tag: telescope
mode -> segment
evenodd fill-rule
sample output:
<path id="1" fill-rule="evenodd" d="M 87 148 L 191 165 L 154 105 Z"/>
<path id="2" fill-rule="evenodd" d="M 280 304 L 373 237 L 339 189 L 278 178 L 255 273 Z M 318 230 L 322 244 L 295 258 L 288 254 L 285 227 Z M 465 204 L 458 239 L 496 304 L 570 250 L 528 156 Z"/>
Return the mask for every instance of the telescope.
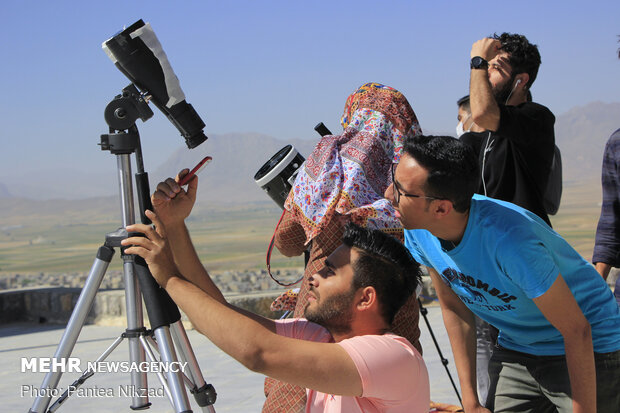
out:
<path id="1" fill-rule="evenodd" d="M 214 405 L 217 395 L 213 386 L 205 381 L 182 324 L 180 311 L 166 291 L 156 283 L 146 263 L 141 257 L 125 254 L 122 240 L 134 235 L 127 232 L 126 227 L 135 223 L 135 208 L 131 156 L 135 155 L 137 170 L 135 177 L 141 220 L 143 224 L 151 224 L 143 211 L 152 208 L 148 176 L 144 168 L 139 132 L 135 122 L 138 118 L 145 122 L 154 114 L 147 104 L 151 100 L 180 131 L 190 149 L 195 148 L 207 139 L 203 132 L 205 125 L 191 105 L 187 103 L 178 81 L 158 40 L 150 26 L 140 20 L 103 43 L 102 47 L 115 64 L 132 82 L 105 107 L 104 115 L 110 133 L 101 135 L 100 148 L 116 156 L 122 226 L 115 231 L 106 234 L 104 242 L 99 248 L 85 284 L 80 294 L 54 356 L 54 361 L 66 360 L 70 357 L 109 265 L 115 253 L 115 248 L 120 249 L 124 275 L 127 328 L 97 359 L 96 363 L 104 361 L 124 339 L 129 343 L 129 361 L 132 366 L 142 365 L 148 361 L 167 364 L 184 362 L 188 367 L 187 375 L 181 371 L 155 372 L 164 391 L 176 413 L 192 413 L 187 391 L 192 393 L 197 404 L 203 412 L 215 413 Z M 49 406 L 64 371 L 49 371 L 44 378 L 39 394 L 28 413 L 54 413 L 97 371 L 90 368 L 76 380 Z M 131 396 L 131 410 L 143 410 L 151 406 L 147 374 L 143 371 L 130 370 L 131 388 L 136 390 Z M 143 304 L 146 309 L 150 323 L 150 330 L 144 326 Z"/>
<path id="2" fill-rule="evenodd" d="M 306 159 L 291 145 L 286 145 L 269 159 L 257 172 L 254 177 L 256 184 L 263 189 L 266 193 L 280 208 L 284 209 L 284 204 L 293 185 L 300 168 Z M 332 134 L 330 130 L 321 122 L 313 128 L 321 137 Z"/>
<path id="3" fill-rule="evenodd" d="M 203 130 L 205 124 L 192 106 L 187 102 L 178 80 L 159 41 L 149 23 L 139 20 L 101 44 L 103 49 L 116 66 L 141 92 L 145 97 L 146 102 L 152 101 L 155 106 L 165 114 L 185 139 L 188 148 L 193 149 L 208 139 Z"/>

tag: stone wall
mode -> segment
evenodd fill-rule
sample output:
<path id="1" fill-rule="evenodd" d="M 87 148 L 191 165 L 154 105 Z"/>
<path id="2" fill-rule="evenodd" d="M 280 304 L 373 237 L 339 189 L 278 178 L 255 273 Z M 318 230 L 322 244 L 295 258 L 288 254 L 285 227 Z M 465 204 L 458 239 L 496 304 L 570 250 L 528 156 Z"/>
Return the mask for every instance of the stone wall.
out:
<path id="1" fill-rule="evenodd" d="M 66 324 L 69 319 L 81 292 L 82 288 L 60 287 L 32 287 L 0 291 L 0 324 L 20 322 L 60 324 Z M 125 324 L 125 289 L 117 290 L 101 290 L 97 293 L 92 307 L 86 319 L 86 324 Z M 273 312 L 268 308 L 272 302 L 284 290 L 273 290 L 250 293 L 224 293 L 227 300 L 232 304 L 258 314 L 271 318 L 280 318 L 282 312 Z M 436 297 L 430 281 L 430 277 L 423 277 L 424 287 L 421 295 L 424 302 L 428 302 Z M 187 320 L 184 314 L 182 319 Z M 146 310 L 144 312 L 146 320 Z"/>
<path id="2" fill-rule="evenodd" d="M 47 287 L 41 288 L 28 288 L 0 291 L 0 324 L 19 322 L 66 324 L 69 319 L 81 292 L 81 288 Z M 106 290 L 97 292 L 92 308 L 86 319 L 86 324 L 109 323 L 121 324 L 125 322 L 125 290 Z M 273 318 L 277 318 L 282 314 L 269 311 L 269 306 L 273 300 L 282 291 L 275 291 L 252 294 L 235 294 L 227 295 L 228 301 L 237 306 L 262 315 Z M 144 312 L 146 319 L 146 310 Z"/>

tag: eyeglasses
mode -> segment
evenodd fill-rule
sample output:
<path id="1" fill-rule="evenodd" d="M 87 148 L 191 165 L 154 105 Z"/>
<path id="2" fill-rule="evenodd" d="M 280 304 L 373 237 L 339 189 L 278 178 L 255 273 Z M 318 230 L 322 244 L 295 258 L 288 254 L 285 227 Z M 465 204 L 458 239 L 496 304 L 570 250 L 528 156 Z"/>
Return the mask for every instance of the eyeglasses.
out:
<path id="1" fill-rule="evenodd" d="M 413 198 L 421 198 L 433 200 L 440 200 L 444 198 L 442 198 L 432 197 L 420 195 L 405 193 L 407 192 L 401 192 L 399 189 L 395 180 L 395 173 L 396 165 L 398 164 L 392 164 L 392 182 L 394 190 L 393 190 L 396 203 L 399 203 L 401 195 L 402 196 Z"/>

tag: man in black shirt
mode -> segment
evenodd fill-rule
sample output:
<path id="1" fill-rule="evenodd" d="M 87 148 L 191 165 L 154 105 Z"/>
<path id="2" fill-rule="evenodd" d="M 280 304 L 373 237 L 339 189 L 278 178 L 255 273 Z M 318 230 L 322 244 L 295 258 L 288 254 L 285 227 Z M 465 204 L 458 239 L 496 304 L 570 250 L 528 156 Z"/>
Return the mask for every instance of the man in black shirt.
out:
<path id="1" fill-rule="evenodd" d="M 490 197 L 511 202 L 531 211 L 550 224 L 543 200 L 552 167 L 555 146 L 554 127 L 555 117 L 547 107 L 527 100 L 528 91 L 536 77 L 541 60 L 537 46 L 532 44 L 522 35 L 504 33 L 490 38 L 484 38 L 473 44 L 471 52 L 470 105 L 473 123 L 488 131 L 481 140 L 479 154 L 481 174 L 480 193 Z"/>

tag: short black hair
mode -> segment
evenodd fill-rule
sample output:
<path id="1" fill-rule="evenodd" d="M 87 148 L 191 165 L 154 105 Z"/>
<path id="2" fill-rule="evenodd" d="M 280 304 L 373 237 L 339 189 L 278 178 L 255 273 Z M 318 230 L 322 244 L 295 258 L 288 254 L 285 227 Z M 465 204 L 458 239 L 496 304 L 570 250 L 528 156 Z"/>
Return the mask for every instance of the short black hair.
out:
<path id="1" fill-rule="evenodd" d="M 457 100 L 457 106 L 459 107 L 464 106 L 467 108 L 469 108 L 470 104 L 470 96 L 468 95 L 466 95 L 461 98 Z"/>
<path id="2" fill-rule="evenodd" d="M 354 290 L 370 286 L 375 289 L 382 314 L 386 322 L 391 325 L 396 314 L 421 283 L 421 276 L 420 265 L 415 261 L 406 247 L 394 237 L 379 230 L 364 228 L 349 222 L 345 227 L 343 238 L 343 244 L 357 251 L 359 256 L 352 265 L 354 271 L 353 284 Z"/>
<path id="3" fill-rule="evenodd" d="M 513 71 L 512 74 L 513 76 L 520 73 L 526 73 L 530 76 L 526 85 L 529 89 L 536 79 L 541 60 L 537 45 L 531 44 L 525 36 L 517 34 L 505 33 L 500 35 L 494 34 L 493 38 L 501 42 L 501 50 L 510 54 L 509 61 Z"/>
<path id="4" fill-rule="evenodd" d="M 420 135 L 416 137 L 406 139 L 404 146 L 404 152 L 413 158 L 429 173 L 424 187 L 425 195 L 450 200 L 457 212 L 466 212 L 469 208 L 471 199 L 479 184 L 479 171 L 477 158 L 470 146 L 450 136 L 440 136 Z"/>

